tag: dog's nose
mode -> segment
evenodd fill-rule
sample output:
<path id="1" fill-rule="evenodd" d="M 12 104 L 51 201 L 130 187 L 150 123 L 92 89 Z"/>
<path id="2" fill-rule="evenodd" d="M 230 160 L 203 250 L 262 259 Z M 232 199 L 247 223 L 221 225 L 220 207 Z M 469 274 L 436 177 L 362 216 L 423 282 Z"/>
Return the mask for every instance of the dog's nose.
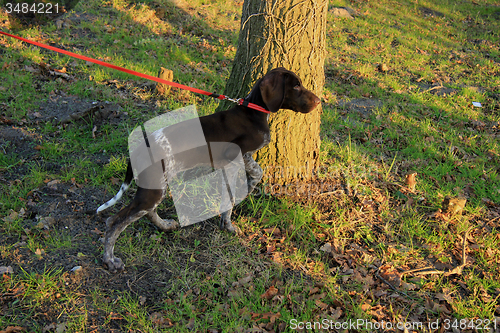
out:
<path id="1" fill-rule="evenodd" d="M 314 104 L 316 105 L 320 104 L 321 100 L 316 96 L 313 101 Z"/>

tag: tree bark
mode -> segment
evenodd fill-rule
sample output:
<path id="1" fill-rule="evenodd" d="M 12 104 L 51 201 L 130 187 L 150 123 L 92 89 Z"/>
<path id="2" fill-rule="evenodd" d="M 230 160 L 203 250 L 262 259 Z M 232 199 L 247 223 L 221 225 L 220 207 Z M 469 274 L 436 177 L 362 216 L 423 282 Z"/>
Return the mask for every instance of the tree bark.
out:
<path id="1" fill-rule="evenodd" d="M 225 95 L 235 98 L 245 97 L 255 82 L 273 68 L 284 67 L 294 72 L 302 79 L 304 86 L 314 92 L 317 96 L 321 97 L 324 81 L 324 61 L 326 45 L 326 30 L 327 0 L 244 0 L 238 45 L 231 74 L 226 86 Z M 299 114 L 289 110 L 282 110 L 270 116 L 271 141 L 269 145 L 256 153 L 256 159 L 264 171 L 264 181 L 271 185 L 285 185 L 310 179 L 319 165 L 320 132 L 320 118 L 322 111 L 320 105 L 310 114 Z M 225 109 L 228 105 L 220 105 L 220 109 Z"/>

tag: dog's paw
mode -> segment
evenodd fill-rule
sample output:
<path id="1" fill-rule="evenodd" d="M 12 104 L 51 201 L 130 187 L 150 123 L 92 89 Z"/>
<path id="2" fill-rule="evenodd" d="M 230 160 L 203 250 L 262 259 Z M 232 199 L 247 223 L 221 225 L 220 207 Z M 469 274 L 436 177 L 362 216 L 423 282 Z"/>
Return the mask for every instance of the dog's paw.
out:
<path id="1" fill-rule="evenodd" d="M 234 224 L 230 222 L 229 223 L 225 223 L 224 228 L 226 230 L 229 232 L 233 233 L 237 235 L 242 235 L 243 233 L 239 227 Z"/>
<path id="2" fill-rule="evenodd" d="M 153 222 L 162 230 L 165 231 L 170 231 L 175 230 L 180 228 L 180 225 L 176 220 L 172 219 L 159 219 Z"/>
<path id="3" fill-rule="evenodd" d="M 103 258 L 104 263 L 107 264 L 109 271 L 113 273 L 119 272 L 124 270 L 124 265 L 121 259 L 117 257 L 114 257 L 110 259 Z"/>

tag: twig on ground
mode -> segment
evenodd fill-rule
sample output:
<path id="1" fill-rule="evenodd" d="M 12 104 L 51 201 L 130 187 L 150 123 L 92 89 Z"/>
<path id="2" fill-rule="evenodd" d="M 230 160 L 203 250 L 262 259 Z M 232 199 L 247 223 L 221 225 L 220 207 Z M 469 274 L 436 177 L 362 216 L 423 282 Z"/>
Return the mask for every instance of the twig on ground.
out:
<path id="1" fill-rule="evenodd" d="M 444 86 L 442 85 L 438 85 L 440 86 L 435 86 L 426 90 L 425 90 L 420 93 L 424 93 L 432 91 L 438 89 L 444 88 Z"/>
<path id="2" fill-rule="evenodd" d="M 462 264 L 450 270 L 446 271 L 436 270 L 432 270 L 426 271 L 426 269 L 432 268 L 430 267 L 420 268 L 404 271 L 400 275 L 409 274 L 420 275 L 443 274 L 444 276 L 455 275 L 453 274 L 461 275 L 463 270 L 467 263 L 466 252 L 466 247 L 468 235 L 470 231 L 474 229 L 474 226 L 470 226 L 467 230 L 464 235 L 463 239 L 462 248 Z"/>

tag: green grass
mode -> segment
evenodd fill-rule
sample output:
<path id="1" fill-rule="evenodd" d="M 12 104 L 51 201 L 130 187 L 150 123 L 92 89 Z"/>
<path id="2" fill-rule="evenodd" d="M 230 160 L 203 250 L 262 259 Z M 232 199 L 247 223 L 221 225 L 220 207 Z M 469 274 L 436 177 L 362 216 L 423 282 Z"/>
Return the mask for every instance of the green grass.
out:
<path id="1" fill-rule="evenodd" d="M 433 322 L 437 320 L 493 320 L 500 317 L 500 219 L 499 133 L 500 129 L 500 6 L 491 0 L 469 2 L 441 1 L 382 1 L 376 3 L 335 1 L 328 6 L 352 6 L 360 15 L 351 20 L 329 16 L 321 131 L 322 194 L 317 195 L 312 186 L 303 198 L 265 195 L 249 197 L 236 208 L 232 218 L 246 234 L 238 238 L 217 230 L 215 219 L 170 233 L 160 232 L 143 219 L 128 227 L 118 240 L 115 251 L 125 261 L 126 271 L 112 276 L 101 266 L 103 221 L 90 213 L 116 192 L 126 167 L 127 137 L 136 126 L 165 112 L 195 103 L 200 115 L 210 114 L 217 106 L 216 100 L 177 90 L 160 97 L 145 80 L 27 45 L 7 37 L 0 37 L 0 130 L 24 130 L 23 140 L 10 137 L 0 138 L 0 267 L 12 266 L 14 273 L 0 276 L 0 330 L 19 325 L 32 333 L 66 328 L 70 332 L 120 331 L 225 332 L 265 331 L 290 332 L 294 322 L 312 323 L 327 319 L 339 322 L 361 319 L 376 322 Z M 53 23 L 14 33 L 155 76 L 161 66 L 174 70 L 174 81 L 209 91 L 221 92 L 232 68 L 242 6 L 231 0 L 161 1 L 122 1 L 81 1 L 67 17 L 61 29 Z M 65 125 L 30 121 L 41 105 L 62 96 L 120 105 L 120 118 L 104 122 L 94 117 Z M 468 198 L 462 215 L 448 216 L 440 211 L 445 196 Z M 71 79 L 67 82 L 38 69 L 65 69 Z M 160 205 L 162 217 L 175 217 L 171 198 Z M 408 172 L 418 172 L 415 190 L 410 192 L 404 181 Z M 356 108 L 342 105 L 362 99 L 377 100 L 368 108 Z M 468 261 L 460 274 L 444 275 L 461 264 L 464 249 Z M 0 12 L 0 28 L 9 29 L 6 15 Z M 46 217 L 54 218 L 54 225 L 43 225 Z M 428 8 L 445 15 L 427 16 Z M 386 71 L 377 70 L 380 63 L 388 66 Z M 72 271 L 76 265 L 83 268 L 78 274 Z M 482 108 L 474 107 L 471 102 L 482 102 Z M 106 217 L 121 207 L 119 203 Z"/>

